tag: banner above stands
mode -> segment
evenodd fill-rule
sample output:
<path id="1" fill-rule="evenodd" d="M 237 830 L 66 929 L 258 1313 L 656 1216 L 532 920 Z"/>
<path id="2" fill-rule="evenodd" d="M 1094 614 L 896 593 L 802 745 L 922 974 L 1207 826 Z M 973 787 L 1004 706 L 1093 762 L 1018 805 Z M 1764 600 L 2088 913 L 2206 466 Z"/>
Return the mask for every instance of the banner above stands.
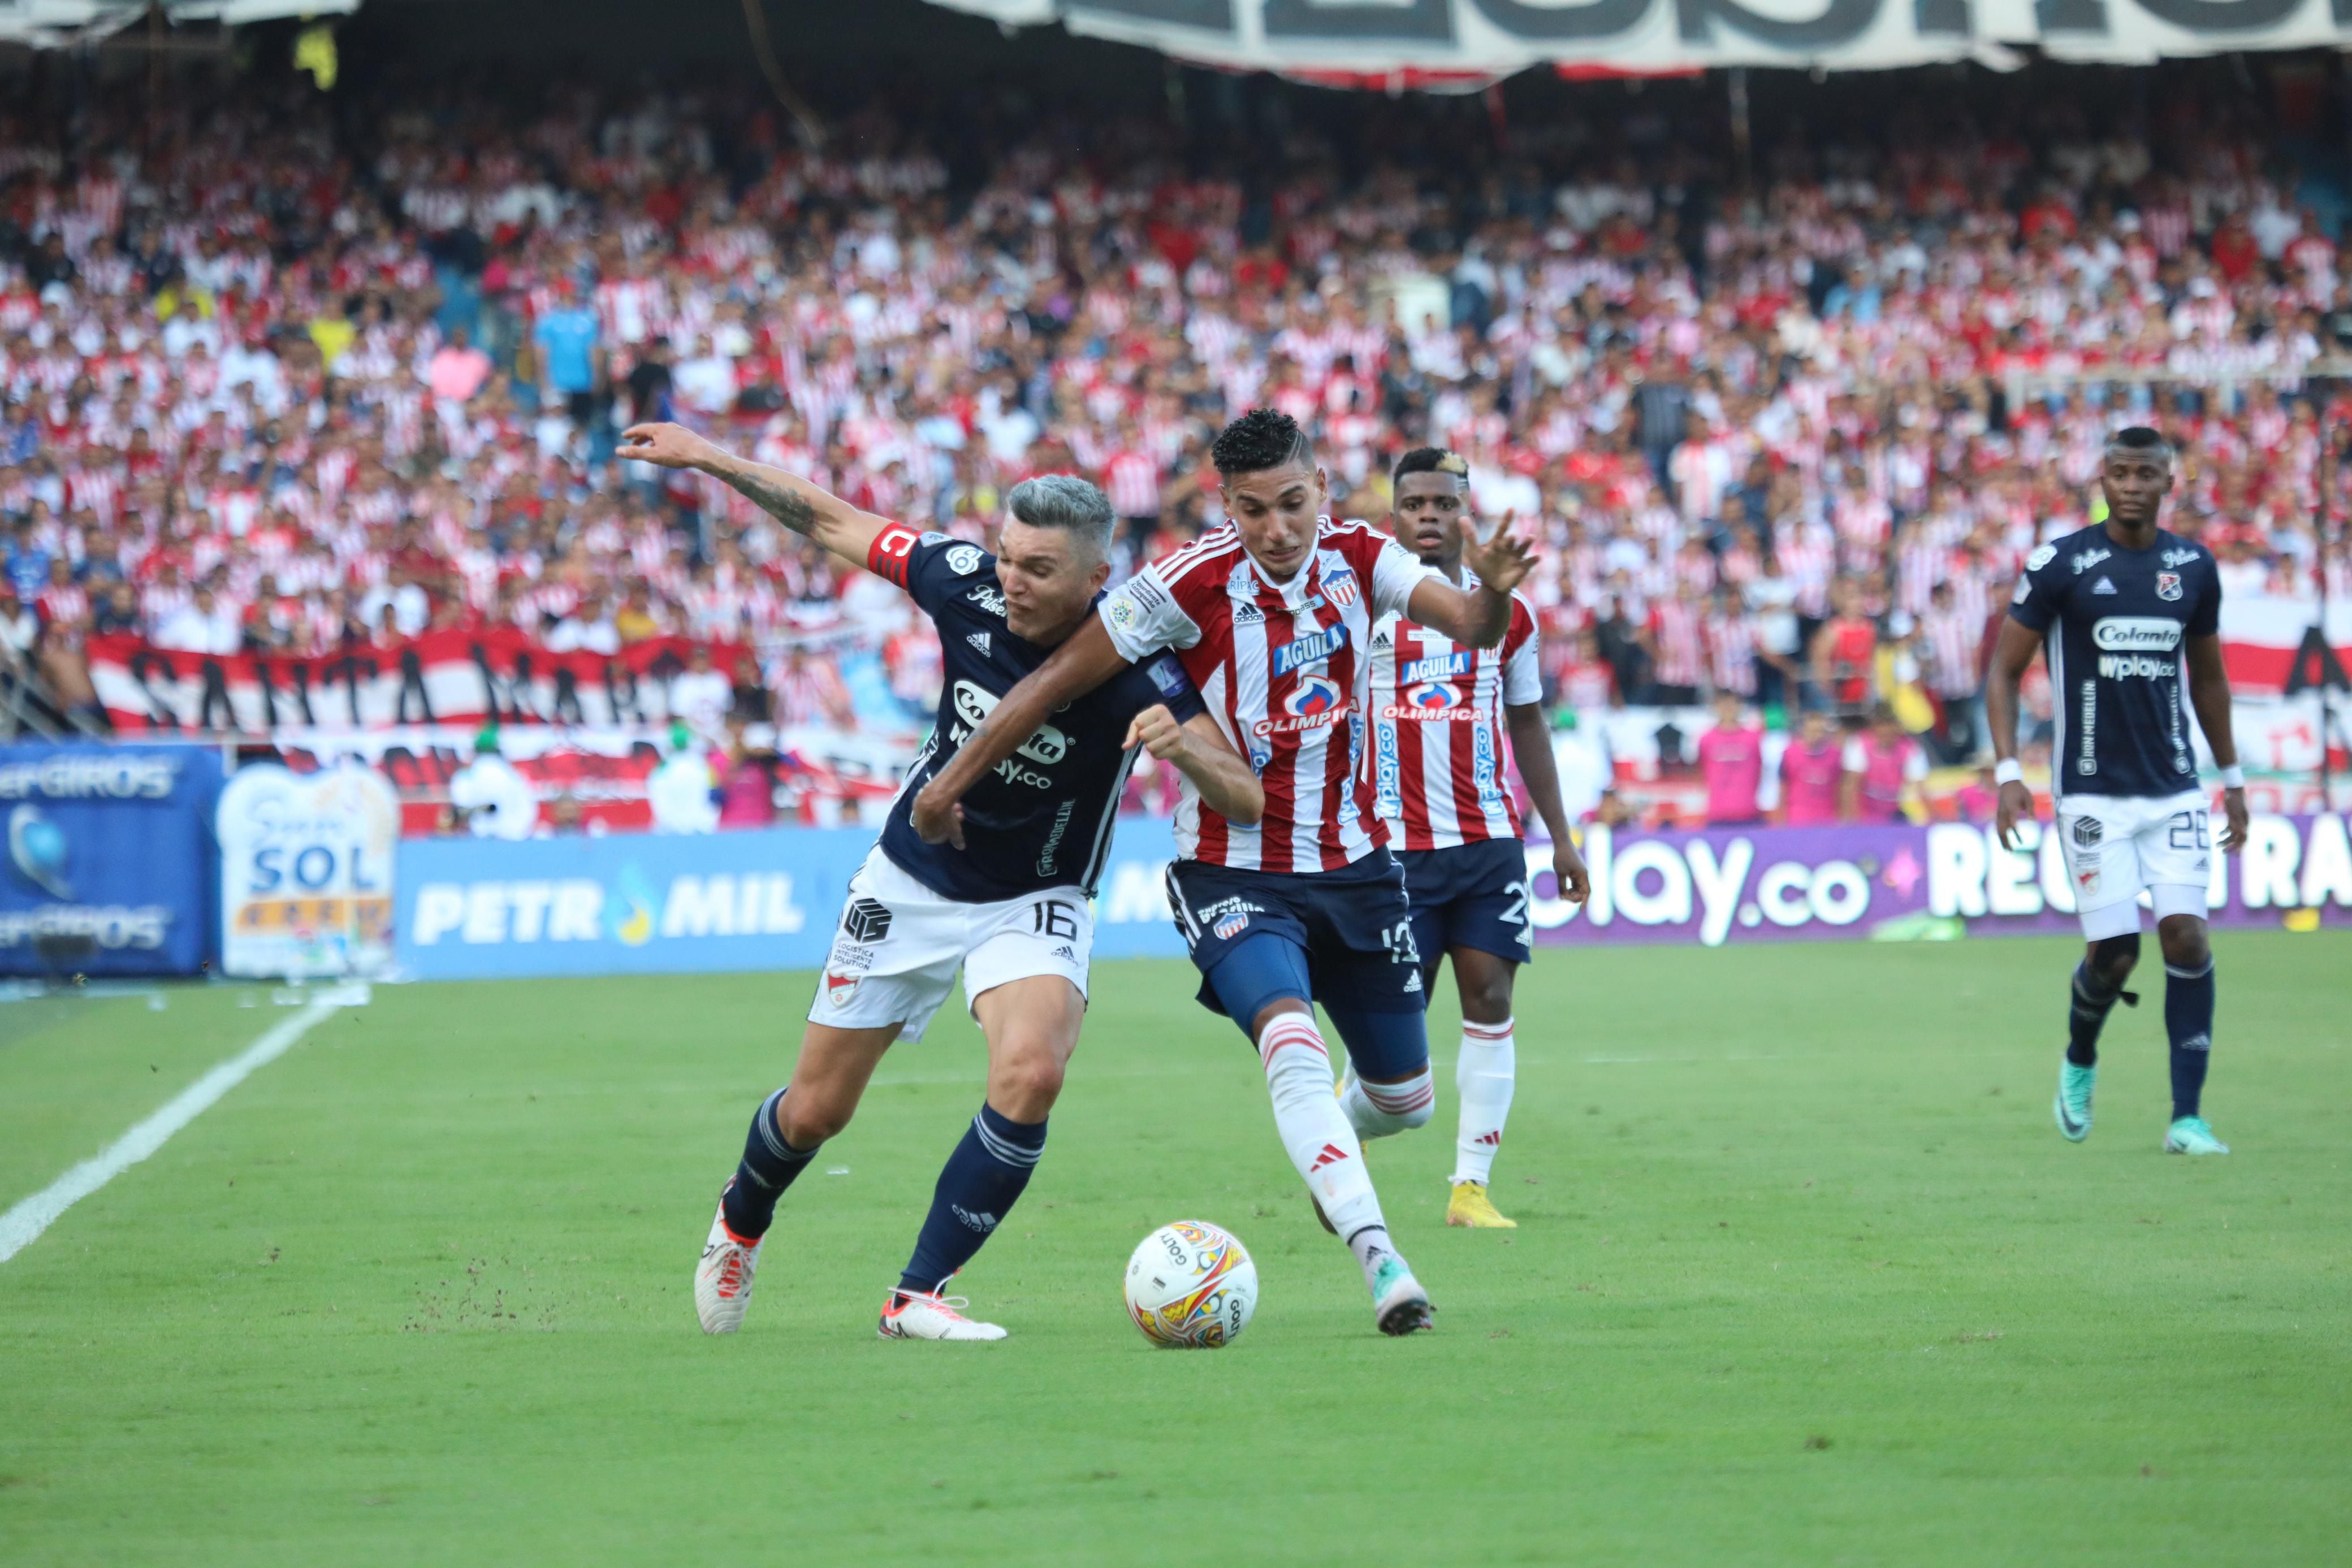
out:
<path id="1" fill-rule="evenodd" d="M 1760 5 L 1736 0 L 1391 0 L 1341 4 L 1322 0 L 933 0 L 1012 26 L 1060 23 L 1072 32 L 1140 45 L 1191 62 L 1333 79 L 1335 72 L 1374 84 L 1460 89 L 1538 65 L 1567 64 L 1638 74 L 1729 66 L 1873 69 L 1972 59 L 1999 69 L 2021 63 L 2008 45 L 2032 45 L 2060 59 L 2140 64 L 2168 57 L 2352 45 L 2352 6 L 2336 0 L 1770 0 Z"/>
<path id="2" fill-rule="evenodd" d="M 551 651 L 517 630 L 427 632 L 397 645 L 311 656 L 195 653 L 161 650 L 125 634 L 90 638 L 88 646 L 93 685 L 111 723 L 126 736 L 195 729 L 264 736 L 290 731 L 373 728 L 403 724 L 560 721 L 579 725 L 662 723 L 679 716 L 671 706 L 672 682 L 688 670 L 697 644 L 684 637 L 656 637 L 627 645 L 616 654 Z M 711 668 L 725 677 L 747 649 L 711 643 Z"/>

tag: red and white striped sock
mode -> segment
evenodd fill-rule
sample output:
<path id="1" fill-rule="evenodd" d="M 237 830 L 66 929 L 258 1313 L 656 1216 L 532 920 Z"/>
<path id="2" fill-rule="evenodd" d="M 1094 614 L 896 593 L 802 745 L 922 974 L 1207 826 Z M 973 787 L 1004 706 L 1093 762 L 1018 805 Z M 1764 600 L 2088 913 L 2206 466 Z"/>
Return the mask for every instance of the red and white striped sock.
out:
<path id="1" fill-rule="evenodd" d="M 1515 1079 L 1514 1019 L 1496 1024 L 1464 1023 L 1455 1078 L 1460 1097 L 1456 1167 L 1452 1181 L 1487 1184 L 1512 1102 Z"/>
<path id="2" fill-rule="evenodd" d="M 1296 1168 L 1340 1236 L 1354 1247 L 1359 1233 L 1385 1229 L 1384 1219 L 1363 1160 L 1360 1140 L 1333 1094 L 1329 1053 L 1311 1014 L 1283 1013 L 1269 1024 L 1258 1040 L 1277 1129 Z"/>
<path id="3" fill-rule="evenodd" d="M 1425 1067 L 1418 1076 L 1395 1083 L 1370 1083 L 1350 1075 L 1343 1091 L 1341 1102 L 1350 1122 L 1361 1139 L 1389 1136 L 1427 1124 L 1433 1113 L 1434 1092 L 1431 1071 Z"/>

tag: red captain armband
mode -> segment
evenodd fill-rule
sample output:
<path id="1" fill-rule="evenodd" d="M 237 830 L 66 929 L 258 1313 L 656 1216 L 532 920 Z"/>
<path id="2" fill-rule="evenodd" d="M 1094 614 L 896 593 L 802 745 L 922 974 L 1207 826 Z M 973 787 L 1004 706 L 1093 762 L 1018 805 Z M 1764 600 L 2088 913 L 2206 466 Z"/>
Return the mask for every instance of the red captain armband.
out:
<path id="1" fill-rule="evenodd" d="M 872 540 L 866 563 L 868 570 L 903 590 L 907 585 L 907 576 L 911 552 L 921 538 L 917 532 L 901 525 L 893 525 L 879 531 Z"/>

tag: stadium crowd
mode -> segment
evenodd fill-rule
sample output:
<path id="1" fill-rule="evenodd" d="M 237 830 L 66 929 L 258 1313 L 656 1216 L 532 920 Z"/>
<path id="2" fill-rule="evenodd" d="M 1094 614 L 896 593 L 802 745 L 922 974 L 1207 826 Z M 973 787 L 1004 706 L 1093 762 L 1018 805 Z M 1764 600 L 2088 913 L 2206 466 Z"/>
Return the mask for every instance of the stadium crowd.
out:
<path id="1" fill-rule="evenodd" d="M 530 107 L 459 92 L 342 108 L 302 87 L 242 88 L 156 122 L 95 90 L 72 121 L 16 110 L 0 135 L 0 637 L 73 705 L 91 704 L 82 639 L 123 631 L 172 649 L 321 651 L 446 627 L 518 624 L 558 647 L 604 650 L 664 632 L 751 643 L 764 663 L 735 680 L 781 723 L 859 723 L 829 648 L 877 653 L 903 719 L 928 712 L 939 670 L 929 628 L 878 578 L 839 571 L 730 492 L 612 461 L 620 427 L 676 416 L 883 513 L 984 539 L 1010 484 L 1047 470 L 1097 477 L 1121 514 L 1122 566 L 1170 552 L 1219 517 L 1206 442 L 1230 415 L 1268 402 L 1311 423 L 1344 512 L 1383 517 L 1387 460 L 1425 440 L 1465 455 L 1480 512 L 1540 534 L 1548 695 L 1570 710 L 1737 695 L 1769 709 L 1869 712 L 1888 697 L 1948 760 L 1969 756 L 1982 644 L 2021 558 L 2042 536 L 2084 525 L 2102 434 L 2126 418 L 2162 424 L 2190 455 L 2174 521 L 2217 549 L 2231 591 L 2314 592 L 2320 406 L 2305 372 L 2352 341 L 2352 261 L 2259 117 L 2181 96 L 2158 121 L 2091 121 L 2059 95 L 2025 115 L 1979 119 L 1961 95 L 1894 118 L 1874 141 L 1766 136 L 1743 200 L 1719 152 L 1654 111 L 1343 148 L 1304 124 L 1266 140 L 1246 179 L 1196 177 L 1178 131 L 1138 118 L 1068 133 L 1049 117 L 951 149 L 873 108 L 841 119 L 821 152 L 753 99 L 551 89 Z"/>

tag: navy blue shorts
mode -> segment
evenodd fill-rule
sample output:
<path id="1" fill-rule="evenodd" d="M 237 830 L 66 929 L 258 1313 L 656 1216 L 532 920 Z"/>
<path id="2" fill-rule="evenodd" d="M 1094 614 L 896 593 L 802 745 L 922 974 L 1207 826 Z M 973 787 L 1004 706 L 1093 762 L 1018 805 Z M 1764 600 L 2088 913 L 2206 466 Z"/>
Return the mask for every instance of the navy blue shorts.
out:
<path id="1" fill-rule="evenodd" d="M 1402 852 L 1399 856 L 1403 867 L 1416 945 L 1432 972 L 1442 956 L 1459 946 L 1492 954 L 1517 964 L 1531 959 L 1532 928 L 1528 915 L 1528 877 L 1524 840 L 1510 838 L 1474 841 L 1448 848 Z"/>
<path id="2" fill-rule="evenodd" d="M 1171 863 L 1166 879 L 1168 897 L 1193 963 L 1205 977 L 1237 943 L 1264 933 L 1281 936 L 1304 950 L 1314 999 L 1360 1012 L 1420 1012 L 1424 1005 L 1423 986 L 1402 877 L 1394 858 L 1383 848 L 1339 870 L 1309 873 L 1282 873 L 1223 867 L 1186 859 Z M 1205 979 L 1198 998 L 1213 1012 L 1225 1011 Z"/>

